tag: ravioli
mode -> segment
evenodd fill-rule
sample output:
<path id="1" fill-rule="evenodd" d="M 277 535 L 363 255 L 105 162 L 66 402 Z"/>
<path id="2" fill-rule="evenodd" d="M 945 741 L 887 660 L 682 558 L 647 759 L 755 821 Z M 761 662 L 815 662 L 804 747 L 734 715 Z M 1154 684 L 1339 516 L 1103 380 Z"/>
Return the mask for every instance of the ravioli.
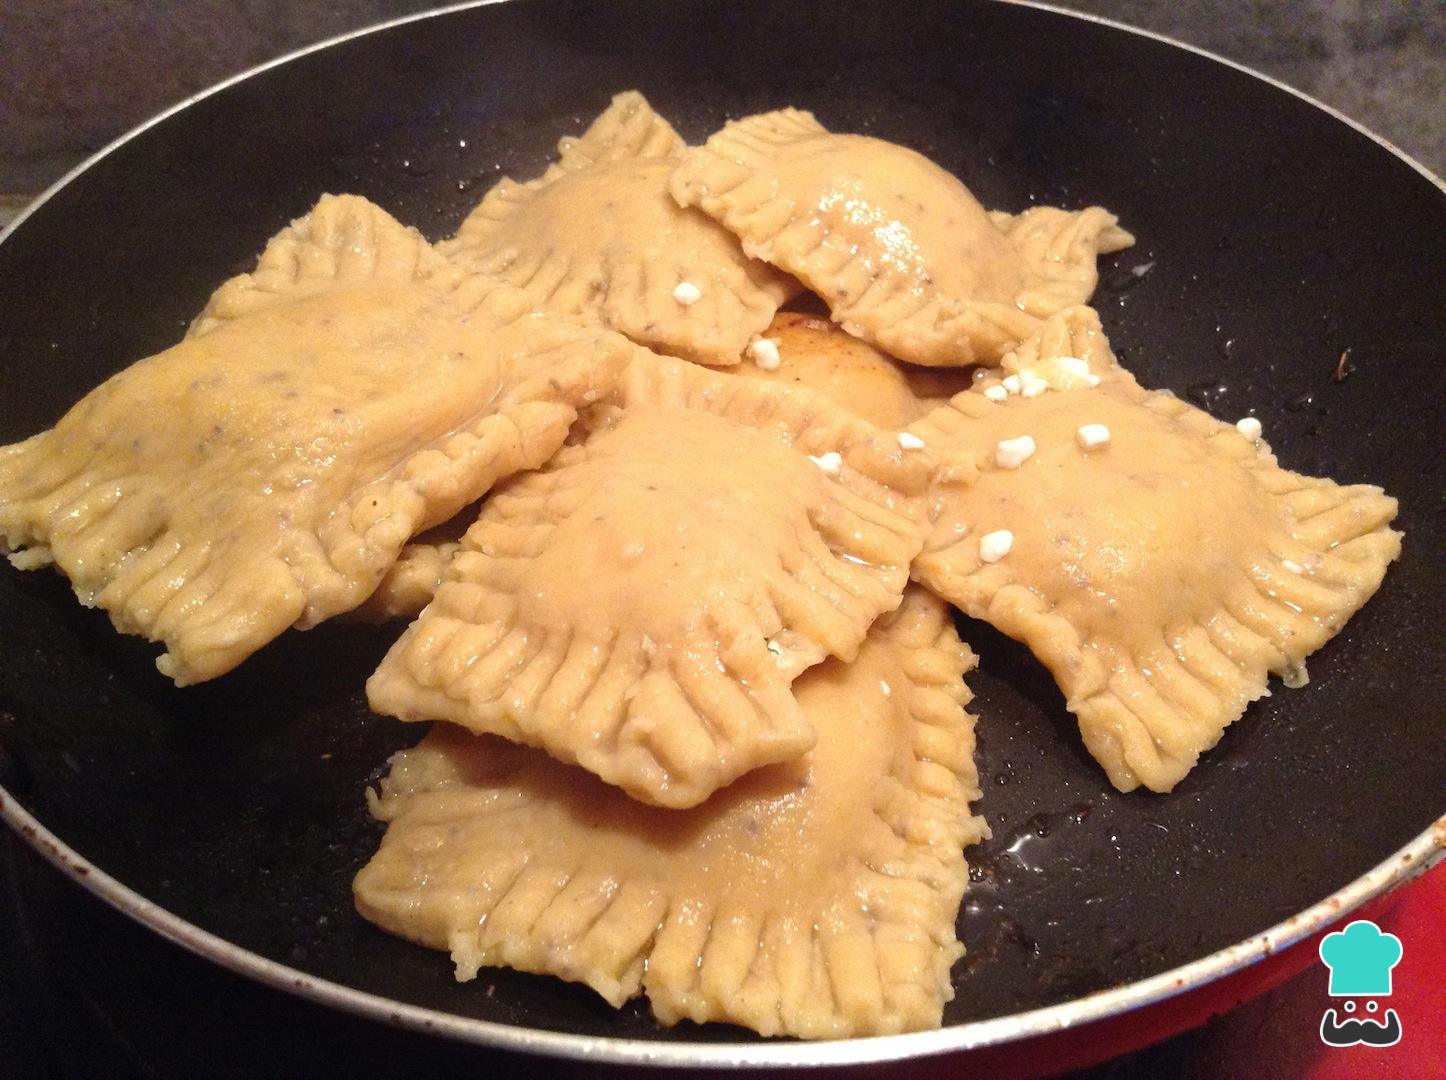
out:
<path id="1" fill-rule="evenodd" d="M 255 271 L 222 285 L 184 342 L 119 372 L 79 402 L 50 430 L 0 450 L 0 539 L 22 567 L 54 561 L 84 602 L 107 610 L 118 628 L 166 644 L 158 667 L 182 686 L 221 675 L 291 625 L 304 629 L 358 605 L 373 591 L 408 538 L 474 500 L 500 476 L 539 465 L 563 442 L 579 408 L 609 390 L 631 347 L 622 339 L 520 312 L 516 297 L 459 271 L 381 209 L 357 197 L 328 197 L 270 242 Z"/>
<path id="2" fill-rule="evenodd" d="M 935 375 L 935 369 L 906 370 L 869 344 L 841 330 L 827 318 L 793 310 L 778 313 L 740 366 L 728 370 L 738 375 L 786 385 L 801 385 L 827 396 L 859 416 L 886 430 L 900 430 L 943 401 L 937 399 L 932 385 L 915 390 L 917 373 L 926 370 Z M 954 392 L 970 385 L 970 379 L 954 370 L 937 372 L 951 381 Z"/>
<path id="3" fill-rule="evenodd" d="M 968 803 L 980 797 L 964 674 L 975 662 L 941 603 L 915 587 L 898 610 L 874 626 L 852 663 L 831 660 L 797 680 L 797 700 L 819 738 L 805 757 L 756 771 L 689 811 L 643 807 L 618 790 L 534 750 L 439 723 L 417 748 L 396 755 L 371 809 L 388 827 L 379 851 L 357 876 L 354 891 L 359 912 L 388 931 L 452 954 L 459 980 L 472 980 L 482 966 L 503 965 L 585 983 L 616 1007 L 642 991 L 661 1023 L 721 1021 L 745 1025 L 763 1034 L 821 1038 L 884 1034 L 938 1026 L 951 990 L 949 967 L 963 952 L 953 927 L 968 875 L 962 850 L 989 834 Z"/>
<path id="4" fill-rule="evenodd" d="M 1377 487 L 1336 483 L 1283 470 L 1265 447 L 1165 392 L 1145 392 L 1124 370 L 1098 363 L 1105 342 L 1092 315 L 1077 311 L 1050 321 L 1050 345 L 1010 359 L 1022 371 L 1060 370 L 1075 388 L 1006 392 L 1000 382 L 961 394 L 909 430 L 947 459 L 937 497 L 941 512 L 913 574 L 939 595 L 1028 645 L 1054 676 L 1078 720 L 1084 743 L 1118 789 L 1171 790 L 1252 701 L 1266 694 L 1269 673 L 1284 675 L 1289 686 L 1303 681 L 1305 658 L 1327 641 L 1373 595 L 1400 548 L 1400 534 L 1390 529 L 1397 505 Z M 1064 344 L 1097 357 L 1088 374 L 1057 359 Z"/>
<path id="5" fill-rule="evenodd" d="M 441 247 L 452 258 L 522 289 L 537 309 L 604 325 L 642 344 L 705 364 L 736 365 L 751 336 L 765 328 L 780 302 L 799 291 L 797 284 L 765 263 L 745 257 L 735 238 L 701 212 L 680 208 L 669 198 L 666 182 L 685 144 L 638 92 L 619 94 L 580 139 L 563 139 L 559 160 L 538 179 L 523 184 L 504 178 L 465 220 L 456 238 Z"/>
<path id="6" fill-rule="evenodd" d="M 902 361 L 929 366 L 992 364 L 1037 329 L 1040 318 L 1087 299 L 1095 286 L 1095 256 L 1133 243 L 1111 214 L 1097 207 L 1075 214 L 1059 210 L 1032 210 L 1014 219 L 1005 214 L 993 219 L 959 180 L 912 150 L 872 137 L 829 133 L 809 113 L 789 108 L 729 123 L 702 146 L 685 152 L 669 183 L 678 204 L 700 208 L 741 238 L 744 251 L 795 276 L 828 303 L 834 320 Z"/>
<path id="7" fill-rule="evenodd" d="M 639 351 L 609 405 L 593 410 L 587 440 L 562 449 L 545 468 L 502 486 L 488 499 L 435 599 L 391 651 L 367 685 L 373 710 L 411 720 L 440 719 L 543 748 L 563 761 L 576 762 L 644 802 L 690 807 L 752 768 L 796 757 L 813 744 L 814 734 L 789 690 L 799 672 L 831 655 L 851 660 L 872 621 L 898 605 L 911 561 L 923 543 L 923 497 L 931 461 L 818 395 L 733 378 Z"/>

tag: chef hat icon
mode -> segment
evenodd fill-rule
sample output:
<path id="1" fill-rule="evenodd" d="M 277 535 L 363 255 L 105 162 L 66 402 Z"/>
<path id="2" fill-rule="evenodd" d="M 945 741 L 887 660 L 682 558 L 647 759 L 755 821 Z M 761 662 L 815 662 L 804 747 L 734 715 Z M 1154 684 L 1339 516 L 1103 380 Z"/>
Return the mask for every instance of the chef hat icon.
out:
<path id="1" fill-rule="evenodd" d="M 1387 996 L 1391 994 L 1391 970 L 1401 959 L 1403 951 L 1400 939 L 1391 933 L 1382 932 L 1376 924 L 1367 920 L 1352 921 L 1344 930 L 1329 934 L 1320 943 L 1319 954 L 1322 961 L 1330 969 L 1329 994 L 1333 996 Z"/>

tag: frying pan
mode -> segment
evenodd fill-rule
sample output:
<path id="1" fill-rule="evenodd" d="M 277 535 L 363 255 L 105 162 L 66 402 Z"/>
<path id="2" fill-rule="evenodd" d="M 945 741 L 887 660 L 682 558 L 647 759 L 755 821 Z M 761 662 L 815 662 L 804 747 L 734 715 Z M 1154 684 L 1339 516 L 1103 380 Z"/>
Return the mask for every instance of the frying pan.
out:
<path id="1" fill-rule="evenodd" d="M 208 957 L 263 981 L 380 1019 L 498 1047 L 615 1062 L 689 1065 L 857 1063 L 967 1050 L 1111 1016 L 1236 971 L 1383 891 L 1440 854 L 1446 759 L 1441 752 L 1439 403 L 1444 394 L 1446 203 L 1437 180 L 1368 133 L 1241 69 L 1149 37 L 1048 9 L 998 4 L 846 5 L 826 3 L 517 0 L 449 10 L 330 43 L 257 70 L 150 122 L 58 185 L 0 241 L 0 442 L 37 432 L 110 373 L 175 341 L 215 284 L 249 266 L 266 239 L 326 191 L 358 191 L 434 238 L 448 235 L 496 176 L 538 173 L 561 133 L 578 131 L 616 90 L 636 86 L 694 142 L 731 117 L 790 103 L 814 109 L 826 125 L 907 143 L 962 177 L 988 207 L 1107 204 L 1139 238 L 1139 246 L 1104 262 L 1097 304 L 1121 359 L 1148 385 L 1172 388 L 1227 420 L 1254 412 L 1288 468 L 1381 485 L 1400 498 L 1406 550 L 1376 598 L 1310 663 L 1311 687 L 1258 702 L 1171 795 L 1117 794 L 1088 757 L 1050 679 L 1022 648 L 979 623 L 960 623 L 982 662 L 974 676 L 984 811 L 996 836 L 970 854 L 972 884 L 958 926 L 967 948 L 942 1031 L 824 1046 L 762 1041 L 725 1025 L 657 1027 L 638 1002 L 616 1013 L 582 987 L 501 970 L 457 986 L 445 957 L 385 936 L 352 913 L 348 882 L 379 840 L 361 792 L 421 730 L 367 713 L 360 686 L 399 629 L 332 624 L 281 639 L 222 680 L 178 692 L 153 670 L 154 647 L 116 634 L 102 614 L 81 608 L 56 574 L 0 572 L 0 813 L 51 860 L 128 914 Z"/>

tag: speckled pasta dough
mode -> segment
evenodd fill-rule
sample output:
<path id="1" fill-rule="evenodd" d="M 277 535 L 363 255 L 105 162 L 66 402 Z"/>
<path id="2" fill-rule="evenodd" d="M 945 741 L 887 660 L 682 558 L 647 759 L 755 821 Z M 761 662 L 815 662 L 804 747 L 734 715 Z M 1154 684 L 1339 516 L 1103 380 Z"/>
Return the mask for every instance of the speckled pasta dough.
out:
<path id="1" fill-rule="evenodd" d="M 671 179 L 670 190 L 680 205 L 699 207 L 740 237 L 744 251 L 793 275 L 822 297 L 841 326 L 903 361 L 930 366 L 992 363 L 1035 331 L 1041 318 L 1088 299 L 1096 283 L 1095 256 L 1130 245 L 1132 238 L 1116 226 L 1114 216 L 1097 207 L 1075 214 L 1043 207 L 1018 216 L 990 216 L 957 179 L 912 150 L 872 137 L 828 133 L 809 113 L 789 108 L 729 123 L 702 147 L 686 151 Z"/>
<path id="2" fill-rule="evenodd" d="M 609 389 L 630 348 L 624 340 L 520 312 L 504 290 L 478 301 L 474 282 L 380 209 L 357 197 L 328 197 L 270 242 L 255 271 L 222 285 L 183 343 L 122 370 L 82 400 L 51 430 L 0 450 L 0 538 L 21 567 L 55 562 L 84 602 L 106 609 L 119 629 L 166 643 L 159 667 L 181 685 L 217 677 L 293 624 L 303 629 L 358 605 L 372 591 L 409 537 L 474 500 L 500 476 L 540 464 L 562 443 L 579 407 Z"/>
<path id="3" fill-rule="evenodd" d="M 460 541 L 411 542 L 403 548 L 374 591 L 350 616 L 358 621 L 379 622 L 415 617 L 430 601 L 445 578 L 452 559 L 461 548 Z"/>
<path id="4" fill-rule="evenodd" d="M 685 144 L 639 93 L 619 94 L 581 138 L 562 140 L 559 160 L 538 179 L 522 184 L 506 178 L 497 184 L 465 221 L 456 238 L 440 247 L 450 257 L 522 288 L 537 309 L 601 324 L 624 334 L 636 342 L 705 364 L 736 364 L 751 335 L 765 328 L 780 302 L 797 292 L 798 284 L 765 263 L 746 257 L 734 237 L 702 213 L 681 208 L 668 197 L 667 180 Z"/>
<path id="5" fill-rule="evenodd" d="M 1121 251 L 1133 245 L 1134 237 L 1118 225 L 1116 216 L 1098 205 L 1077 212 L 1041 205 L 1015 215 L 991 210 L 988 218 L 1004 233 L 1020 261 L 1023 283 L 1013 300 L 1026 313 L 1040 320 L 1090 300 L 1098 283 L 1097 256 Z"/>
<path id="6" fill-rule="evenodd" d="M 415 537 L 403 548 L 374 591 L 363 603 L 345 616 L 349 620 L 375 623 L 414 618 L 430 601 L 450 570 L 452 560 L 461 547 L 460 540 L 477 516 L 481 502 L 468 505 L 451 518 Z"/>
<path id="7" fill-rule="evenodd" d="M 902 429 L 971 383 L 968 374 L 957 369 L 907 369 L 864 341 L 843 331 L 827 318 L 800 312 L 780 312 L 760 337 L 772 346 L 763 365 L 753 350 L 743 364 L 727 370 L 734 374 L 786 385 L 800 385 L 824 394 L 864 419 L 886 430 Z M 951 391 L 942 395 L 934 383 L 948 383 Z M 778 353 L 776 366 L 772 363 L 773 349 Z"/>
<path id="8" fill-rule="evenodd" d="M 936 494 L 941 513 L 913 574 L 939 595 L 1028 645 L 1055 677 L 1078 721 L 1085 744 L 1118 789 L 1171 790 L 1252 701 L 1266 694 L 1269 673 L 1282 674 L 1294 686 L 1304 681 L 1303 659 L 1326 642 L 1373 595 L 1400 547 L 1400 535 L 1389 528 L 1397 503 L 1372 485 L 1341 485 L 1281 469 L 1267 448 L 1165 392 L 1147 392 L 1112 361 L 1093 313 L 1081 308 L 1052 319 L 1042 348 L 1038 341 L 1005 364 L 1066 389 L 1031 388 L 1026 377 L 1013 394 L 991 379 L 909 429 L 947 459 Z M 1027 435 L 1038 449 L 1011 469 L 1007 450 Z M 1085 425 L 1103 425 L 1109 441 L 1085 449 Z M 999 543 L 999 529 L 1012 533 L 1012 545 Z"/>
<path id="9" fill-rule="evenodd" d="M 610 405 L 595 409 L 587 441 L 562 449 L 545 468 L 502 486 L 489 498 L 433 602 L 390 652 L 367 686 L 372 708 L 407 720 L 443 719 L 542 748 L 561 760 L 578 763 L 646 803 L 690 807 L 752 768 L 796 757 L 813 744 L 814 734 L 789 690 L 799 672 L 831 655 L 851 659 L 874 619 L 897 606 L 923 538 L 923 497 L 930 461 L 820 396 L 726 376 L 639 350 Z"/>
<path id="10" fill-rule="evenodd" d="M 388 827 L 379 852 L 355 879 L 358 911 L 393 933 L 451 953 L 460 979 L 472 979 L 483 965 L 504 965 L 586 983 L 616 1007 L 642 991 L 661 1023 L 721 1021 L 743 1024 L 765 1035 L 825 1038 L 884 1034 L 938 1026 L 950 990 L 949 967 L 963 953 L 953 927 L 968 875 L 962 850 L 989 834 L 968 803 L 980 796 L 973 759 L 973 724 L 962 674 L 975 664 L 942 603 L 914 588 L 898 611 L 876 624 L 851 664 L 833 660 L 804 674 L 795 685 L 801 709 L 818 733 L 817 744 L 804 758 L 753 772 L 691 811 L 671 811 L 639 805 L 616 789 L 534 750 L 438 724 L 417 748 L 397 755 L 372 810 Z"/>

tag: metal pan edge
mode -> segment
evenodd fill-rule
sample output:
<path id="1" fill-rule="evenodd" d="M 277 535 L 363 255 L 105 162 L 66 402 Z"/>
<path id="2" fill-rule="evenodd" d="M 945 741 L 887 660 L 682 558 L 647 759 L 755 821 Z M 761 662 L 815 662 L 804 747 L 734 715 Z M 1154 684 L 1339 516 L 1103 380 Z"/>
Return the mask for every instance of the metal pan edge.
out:
<path id="1" fill-rule="evenodd" d="M 174 943 L 229 970 L 318 1003 L 423 1034 L 435 1034 L 488 1047 L 593 1062 L 639 1066 L 744 1068 L 861 1065 L 965 1051 L 1062 1030 L 1123 1013 L 1184 993 L 1282 951 L 1345 916 L 1373 898 L 1416 877 L 1446 858 L 1446 815 L 1359 878 L 1309 908 L 1256 935 L 1190 963 L 1137 982 L 1057 1005 L 1016 1015 L 902 1035 L 822 1042 L 760 1042 L 755 1044 L 673 1043 L 579 1035 L 526 1029 L 405 1004 L 310 975 L 243 949 L 181 918 L 134 891 L 70 848 L 0 787 L 0 817 L 52 865 L 103 901 Z"/>

